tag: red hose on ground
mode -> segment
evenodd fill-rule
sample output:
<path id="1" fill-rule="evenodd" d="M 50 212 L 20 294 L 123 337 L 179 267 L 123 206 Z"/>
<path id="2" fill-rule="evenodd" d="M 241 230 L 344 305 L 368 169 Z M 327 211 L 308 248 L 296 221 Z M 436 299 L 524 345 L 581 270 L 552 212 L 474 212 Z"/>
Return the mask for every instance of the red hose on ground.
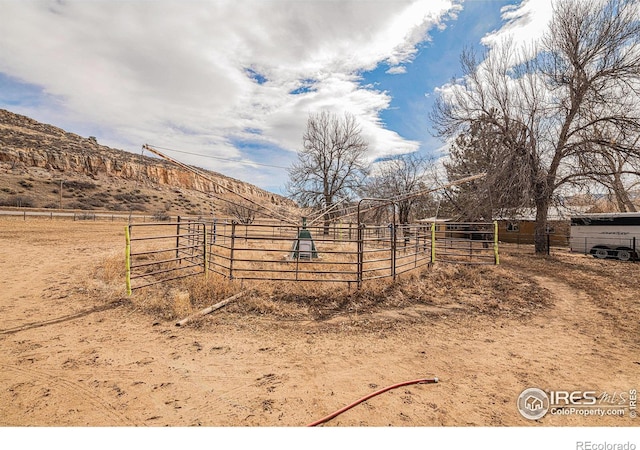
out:
<path id="1" fill-rule="evenodd" d="M 389 386 L 374 392 L 358 400 L 323 418 L 307 425 L 307 427 L 314 427 L 323 423 L 327 422 L 348 410 L 373 397 L 393 389 L 404 386 L 415 384 L 427 384 L 438 383 L 438 377 L 432 378 L 425 378 L 403 382 Z"/>

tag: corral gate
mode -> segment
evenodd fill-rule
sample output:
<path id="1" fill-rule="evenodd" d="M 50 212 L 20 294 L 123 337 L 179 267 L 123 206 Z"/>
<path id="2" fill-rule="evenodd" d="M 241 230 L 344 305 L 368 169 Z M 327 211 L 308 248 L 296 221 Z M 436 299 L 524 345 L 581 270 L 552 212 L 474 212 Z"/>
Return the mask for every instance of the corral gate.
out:
<path id="1" fill-rule="evenodd" d="M 178 216 L 178 221 L 173 223 L 130 224 L 125 227 L 126 243 L 126 279 L 128 295 L 133 290 L 202 273 L 206 274 L 208 249 L 207 248 L 207 226 L 204 222 L 190 221 L 183 224 Z"/>

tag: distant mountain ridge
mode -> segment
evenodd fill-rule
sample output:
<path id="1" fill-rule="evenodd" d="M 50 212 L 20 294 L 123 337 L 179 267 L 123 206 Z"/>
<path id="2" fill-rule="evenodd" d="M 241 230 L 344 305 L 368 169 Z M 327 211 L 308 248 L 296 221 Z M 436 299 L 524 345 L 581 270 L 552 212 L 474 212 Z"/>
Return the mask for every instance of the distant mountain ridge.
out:
<path id="1" fill-rule="evenodd" d="M 221 198 L 232 197 L 239 198 L 228 191 L 236 192 L 255 201 L 274 206 L 285 205 L 289 206 L 293 203 L 286 198 L 259 188 L 249 183 L 234 179 L 215 172 L 205 171 L 211 180 L 207 180 L 164 160 L 111 148 L 98 143 L 94 137 L 85 138 L 48 124 L 44 124 L 28 117 L 0 109 L 0 173 L 17 176 L 26 175 L 34 179 L 48 178 L 49 182 L 62 177 L 78 176 L 117 183 L 121 180 L 129 183 L 133 182 L 149 187 L 154 186 L 189 190 Z M 0 190 L 9 196 L 19 193 L 13 186 L 0 186 Z"/>

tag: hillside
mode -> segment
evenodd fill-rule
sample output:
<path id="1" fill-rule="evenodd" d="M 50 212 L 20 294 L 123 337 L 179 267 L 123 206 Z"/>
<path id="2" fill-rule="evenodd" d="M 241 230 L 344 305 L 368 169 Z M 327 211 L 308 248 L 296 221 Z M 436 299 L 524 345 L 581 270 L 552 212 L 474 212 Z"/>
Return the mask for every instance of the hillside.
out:
<path id="1" fill-rule="evenodd" d="M 291 206 L 292 202 L 284 197 L 265 191 L 253 185 L 213 172 L 207 172 L 212 181 L 197 176 L 161 159 L 131 153 L 100 145 L 94 137 L 85 138 L 50 125 L 40 123 L 30 118 L 0 109 L 0 206 L 76 209 L 84 210 L 135 211 L 153 213 L 204 215 L 229 213 L 229 202 L 223 201 L 243 202 L 233 191 L 269 207 Z"/>

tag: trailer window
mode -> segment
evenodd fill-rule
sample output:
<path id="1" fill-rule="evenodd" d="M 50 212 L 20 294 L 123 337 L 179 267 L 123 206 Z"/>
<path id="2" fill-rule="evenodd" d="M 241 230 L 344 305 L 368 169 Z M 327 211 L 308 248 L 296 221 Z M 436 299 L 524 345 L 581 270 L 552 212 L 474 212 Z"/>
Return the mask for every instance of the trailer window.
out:
<path id="1" fill-rule="evenodd" d="M 638 216 L 616 216 L 604 217 L 600 216 L 596 217 L 576 217 L 571 219 L 571 226 L 639 226 L 640 224 L 640 215 Z"/>

